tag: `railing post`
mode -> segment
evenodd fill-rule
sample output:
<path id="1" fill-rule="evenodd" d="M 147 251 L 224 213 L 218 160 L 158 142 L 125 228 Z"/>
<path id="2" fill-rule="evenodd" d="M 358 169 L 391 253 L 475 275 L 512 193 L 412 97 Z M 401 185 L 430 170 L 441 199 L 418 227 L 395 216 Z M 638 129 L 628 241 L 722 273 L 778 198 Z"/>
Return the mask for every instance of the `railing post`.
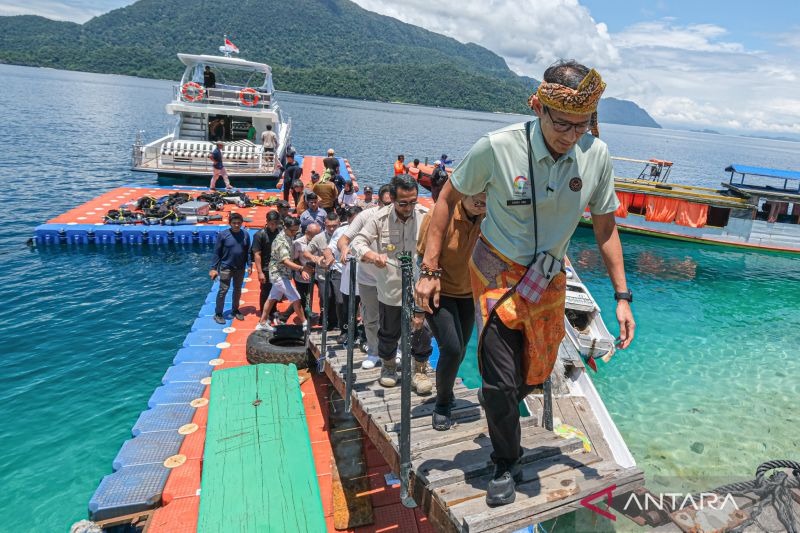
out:
<path id="1" fill-rule="evenodd" d="M 398 255 L 401 264 L 402 282 L 402 312 L 401 335 L 401 423 L 399 443 L 400 460 L 401 500 L 404 506 L 410 508 L 416 507 L 416 504 L 409 492 L 409 486 L 411 466 L 410 439 L 411 383 L 411 324 L 413 313 L 413 267 L 411 254 L 406 253 Z"/>
<path id="2" fill-rule="evenodd" d="M 330 279 L 329 271 L 325 277 L 320 295 L 320 305 L 322 316 L 322 326 L 321 349 L 320 363 L 324 365 L 324 360 L 327 359 L 327 340 L 328 318 L 329 309 L 327 307 L 327 298 Z"/>
<path id="3" fill-rule="evenodd" d="M 356 318 L 356 307 L 355 303 L 356 299 L 356 258 L 351 256 L 348 260 L 349 266 L 349 287 L 348 310 L 347 351 L 346 392 L 344 402 L 345 413 L 351 412 L 351 398 L 353 383 L 353 357 L 355 340 Z"/>
<path id="4" fill-rule="evenodd" d="M 549 376 L 543 384 L 543 425 L 546 430 L 553 431 L 553 407 L 552 384 L 551 378 Z"/>

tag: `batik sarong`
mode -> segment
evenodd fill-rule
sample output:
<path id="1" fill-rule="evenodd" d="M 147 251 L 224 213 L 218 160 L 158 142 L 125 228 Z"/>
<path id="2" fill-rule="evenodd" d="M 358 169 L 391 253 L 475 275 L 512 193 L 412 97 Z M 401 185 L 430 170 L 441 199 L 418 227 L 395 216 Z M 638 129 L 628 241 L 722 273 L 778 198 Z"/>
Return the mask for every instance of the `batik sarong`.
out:
<path id="1" fill-rule="evenodd" d="M 527 268 L 505 257 L 481 236 L 476 243 L 469 265 L 479 338 L 478 355 L 481 369 L 480 358 L 491 355 L 483 353 L 481 343 L 483 327 L 492 319 L 499 319 L 507 328 L 521 331 L 524 338 L 524 353 L 520 354 L 523 377 L 528 385 L 542 384 L 549 376 L 556 360 L 559 346 L 565 334 L 564 319 L 566 276 L 562 271 L 553 277 L 536 304 L 522 298 L 515 290 L 505 297 L 525 275 Z"/>

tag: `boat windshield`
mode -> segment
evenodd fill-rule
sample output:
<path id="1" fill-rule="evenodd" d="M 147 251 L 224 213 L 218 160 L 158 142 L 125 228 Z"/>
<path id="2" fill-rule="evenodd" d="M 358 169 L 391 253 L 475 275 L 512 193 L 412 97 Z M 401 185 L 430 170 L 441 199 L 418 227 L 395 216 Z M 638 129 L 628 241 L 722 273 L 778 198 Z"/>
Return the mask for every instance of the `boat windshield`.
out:
<path id="1" fill-rule="evenodd" d="M 238 68 L 227 65 L 204 64 L 200 63 L 189 68 L 190 74 L 185 81 L 192 81 L 202 85 L 204 82 L 204 75 L 205 67 L 209 65 L 211 72 L 215 74 L 217 88 L 242 88 L 249 87 L 263 90 L 267 92 L 273 92 L 271 78 L 267 73 L 256 71 L 250 69 Z"/>

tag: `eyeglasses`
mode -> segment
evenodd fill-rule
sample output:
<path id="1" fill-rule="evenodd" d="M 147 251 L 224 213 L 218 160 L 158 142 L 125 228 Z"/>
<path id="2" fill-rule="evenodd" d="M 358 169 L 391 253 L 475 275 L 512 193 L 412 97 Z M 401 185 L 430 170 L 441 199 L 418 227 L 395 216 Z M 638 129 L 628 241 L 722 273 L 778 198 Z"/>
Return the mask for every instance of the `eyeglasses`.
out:
<path id="1" fill-rule="evenodd" d="M 396 202 L 397 206 L 403 208 L 416 205 L 419 202 L 416 200 L 412 201 L 400 201 Z"/>
<path id="2" fill-rule="evenodd" d="M 549 109 L 545 110 L 548 115 L 555 131 L 561 133 L 569 132 L 572 128 L 577 133 L 582 135 L 589 131 L 591 127 L 591 122 L 588 122 L 577 124 L 569 122 L 554 120 Z"/>

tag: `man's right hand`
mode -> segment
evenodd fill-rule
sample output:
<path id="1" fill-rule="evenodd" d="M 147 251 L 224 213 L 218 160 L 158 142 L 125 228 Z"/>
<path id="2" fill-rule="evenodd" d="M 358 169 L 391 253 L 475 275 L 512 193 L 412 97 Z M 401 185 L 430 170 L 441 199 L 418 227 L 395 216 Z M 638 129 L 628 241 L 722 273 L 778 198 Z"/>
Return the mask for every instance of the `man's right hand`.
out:
<path id="1" fill-rule="evenodd" d="M 266 276 L 263 271 L 259 271 L 258 274 L 258 279 L 261 285 L 265 284 L 267 280 Z"/>
<path id="2" fill-rule="evenodd" d="M 428 313 L 433 314 L 434 312 L 430 304 L 432 300 L 434 309 L 439 307 L 439 299 L 441 288 L 440 279 L 426 276 L 421 276 L 417 283 L 415 293 L 415 299 L 416 305 L 424 310 Z"/>
<path id="3" fill-rule="evenodd" d="M 210 279 L 213 281 L 218 275 L 218 274 L 217 270 L 213 269 L 212 268 L 209 272 Z"/>
<path id="4" fill-rule="evenodd" d="M 370 263 L 380 268 L 386 268 L 388 260 L 388 257 L 384 254 L 379 254 L 376 252 L 369 250 L 363 257 L 364 262 Z"/>

